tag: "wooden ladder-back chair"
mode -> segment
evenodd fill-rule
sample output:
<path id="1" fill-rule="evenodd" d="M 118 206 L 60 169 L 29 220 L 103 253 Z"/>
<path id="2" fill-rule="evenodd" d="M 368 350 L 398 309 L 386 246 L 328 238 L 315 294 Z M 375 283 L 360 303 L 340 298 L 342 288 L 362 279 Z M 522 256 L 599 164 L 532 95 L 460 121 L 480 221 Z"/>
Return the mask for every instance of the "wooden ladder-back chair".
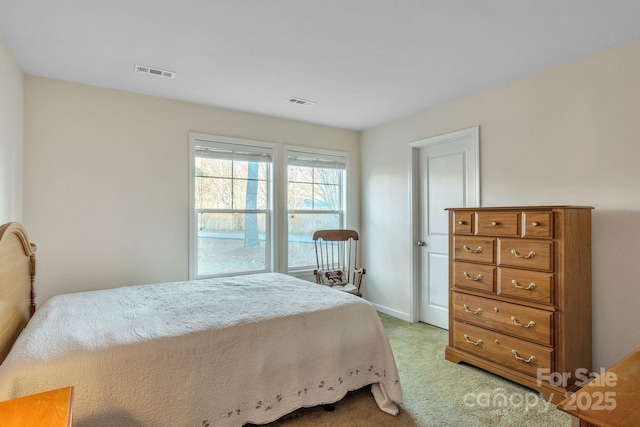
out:
<path id="1" fill-rule="evenodd" d="M 317 267 L 314 271 L 317 283 L 327 285 L 338 290 L 361 296 L 360 288 L 365 269 L 357 266 L 358 245 L 359 239 L 358 233 L 354 230 L 332 229 L 330 230 L 317 230 L 313 235 L 316 253 Z"/>

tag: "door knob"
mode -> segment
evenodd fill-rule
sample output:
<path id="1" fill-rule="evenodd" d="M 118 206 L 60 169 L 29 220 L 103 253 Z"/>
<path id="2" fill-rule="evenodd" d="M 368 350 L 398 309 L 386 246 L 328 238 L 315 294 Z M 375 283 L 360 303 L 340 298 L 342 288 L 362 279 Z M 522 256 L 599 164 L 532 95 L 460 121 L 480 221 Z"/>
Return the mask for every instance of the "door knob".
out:
<path id="1" fill-rule="evenodd" d="M 426 246 L 426 242 L 424 241 L 418 241 L 417 244 L 419 246 Z"/>

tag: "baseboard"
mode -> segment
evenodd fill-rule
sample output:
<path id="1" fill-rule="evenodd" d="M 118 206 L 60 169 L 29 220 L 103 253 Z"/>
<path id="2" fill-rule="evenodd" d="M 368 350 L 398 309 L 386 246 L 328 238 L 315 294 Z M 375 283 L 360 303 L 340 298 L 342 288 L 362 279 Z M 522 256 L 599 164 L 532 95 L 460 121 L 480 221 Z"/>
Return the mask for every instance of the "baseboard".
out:
<path id="1" fill-rule="evenodd" d="M 380 304 L 371 303 L 377 311 L 406 321 L 410 321 L 410 317 L 409 314 L 405 313 L 392 309 L 388 307 L 379 305 Z"/>

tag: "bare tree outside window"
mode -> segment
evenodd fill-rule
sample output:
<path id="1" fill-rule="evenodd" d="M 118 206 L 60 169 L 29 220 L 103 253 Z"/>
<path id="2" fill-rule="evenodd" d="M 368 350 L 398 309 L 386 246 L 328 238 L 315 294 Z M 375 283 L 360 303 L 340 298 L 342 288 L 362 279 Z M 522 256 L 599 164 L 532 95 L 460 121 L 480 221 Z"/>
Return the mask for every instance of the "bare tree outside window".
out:
<path id="1" fill-rule="evenodd" d="M 248 162 L 248 178 L 246 182 L 246 209 L 257 209 L 258 189 L 258 172 L 259 164 L 256 162 Z M 256 214 L 248 213 L 245 217 L 245 232 L 244 247 L 253 247 L 259 245 L 258 221 Z"/>

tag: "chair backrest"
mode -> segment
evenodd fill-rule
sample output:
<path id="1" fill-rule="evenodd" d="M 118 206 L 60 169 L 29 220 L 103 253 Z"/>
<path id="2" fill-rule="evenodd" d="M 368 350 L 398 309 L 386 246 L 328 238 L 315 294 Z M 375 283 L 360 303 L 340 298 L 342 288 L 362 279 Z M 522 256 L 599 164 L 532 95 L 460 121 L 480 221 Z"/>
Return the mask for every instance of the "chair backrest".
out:
<path id="1" fill-rule="evenodd" d="M 330 230 L 319 230 L 313 233 L 313 238 L 315 245 L 317 265 L 318 270 L 329 271 L 341 269 L 350 283 L 356 285 L 359 289 L 359 280 L 355 280 L 354 276 L 358 269 L 357 264 L 357 256 L 359 236 L 357 232 L 353 230 L 332 229 Z"/>

